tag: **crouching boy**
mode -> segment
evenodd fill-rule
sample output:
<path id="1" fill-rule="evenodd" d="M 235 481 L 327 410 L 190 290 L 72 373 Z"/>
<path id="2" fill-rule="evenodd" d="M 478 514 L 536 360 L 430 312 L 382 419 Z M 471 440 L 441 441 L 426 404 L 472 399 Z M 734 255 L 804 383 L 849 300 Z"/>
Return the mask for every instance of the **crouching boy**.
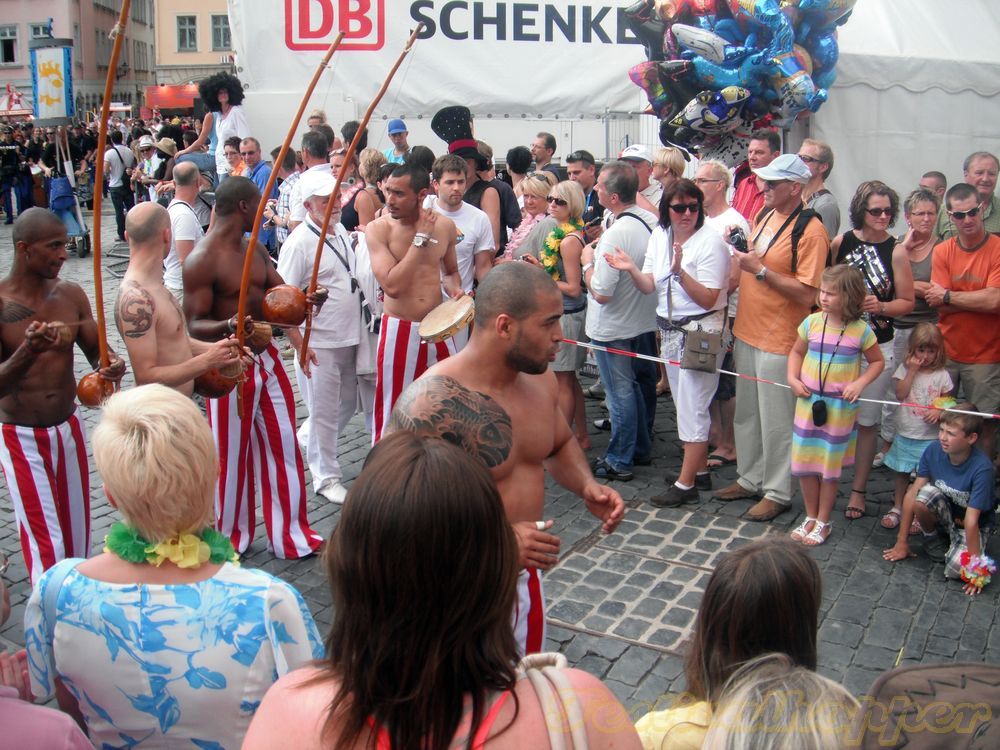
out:
<path id="1" fill-rule="evenodd" d="M 917 478 L 906 492 L 896 546 L 884 551 L 883 558 L 889 561 L 899 561 L 911 556 L 908 540 L 910 525 L 915 517 L 922 528 L 924 552 L 935 562 L 944 562 L 944 577 L 965 580 L 965 592 L 970 595 L 978 594 L 989 579 L 989 567 L 993 564 L 985 555 L 986 532 L 994 522 L 994 465 L 975 444 L 983 428 L 982 417 L 946 411 L 940 419 L 938 441 L 925 448 L 917 469 Z M 957 407 L 966 410 L 976 409 L 970 403 Z M 944 542 L 940 532 L 947 532 L 949 543 Z"/>

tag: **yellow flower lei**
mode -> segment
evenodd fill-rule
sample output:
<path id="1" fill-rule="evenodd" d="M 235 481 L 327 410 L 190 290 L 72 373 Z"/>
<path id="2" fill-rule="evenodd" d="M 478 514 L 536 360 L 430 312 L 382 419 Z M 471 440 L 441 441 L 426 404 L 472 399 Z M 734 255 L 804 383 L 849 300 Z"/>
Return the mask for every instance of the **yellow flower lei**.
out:
<path id="1" fill-rule="evenodd" d="M 219 563 L 230 562 L 238 565 L 239 558 L 229 539 L 224 535 L 210 527 L 203 530 L 200 536 L 192 533 L 181 533 L 174 537 L 155 544 L 145 541 L 137 530 L 119 521 L 114 523 L 105 539 L 105 551 L 114 554 L 128 562 L 153 564 L 158 567 L 166 560 L 181 568 L 196 568 L 208 562 Z"/>
<path id="2" fill-rule="evenodd" d="M 578 220 L 571 222 L 567 222 L 559 225 L 549 233 L 540 251 L 540 258 L 542 266 L 554 281 L 559 281 L 558 261 L 560 253 L 560 247 L 563 239 L 568 235 L 583 228 L 583 222 Z"/>

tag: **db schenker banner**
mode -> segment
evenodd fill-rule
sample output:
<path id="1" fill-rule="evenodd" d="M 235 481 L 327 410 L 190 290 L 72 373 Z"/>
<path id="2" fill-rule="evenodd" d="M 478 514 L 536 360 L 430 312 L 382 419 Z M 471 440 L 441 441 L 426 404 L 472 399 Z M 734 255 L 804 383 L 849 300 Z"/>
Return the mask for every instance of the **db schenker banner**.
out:
<path id="1" fill-rule="evenodd" d="M 244 83 L 256 93 L 302 91 L 339 29 L 347 34 L 318 88 L 339 91 L 362 102 L 372 98 L 418 22 L 426 25 L 409 58 L 404 62 L 382 104 L 383 111 L 429 114 L 446 105 L 463 104 L 477 114 L 499 116 L 583 117 L 642 107 L 642 98 L 628 77 L 628 68 L 645 59 L 642 46 L 627 27 L 623 12 L 626 0 L 553 0 L 546 2 L 463 0 L 229 0 L 230 25 Z"/>

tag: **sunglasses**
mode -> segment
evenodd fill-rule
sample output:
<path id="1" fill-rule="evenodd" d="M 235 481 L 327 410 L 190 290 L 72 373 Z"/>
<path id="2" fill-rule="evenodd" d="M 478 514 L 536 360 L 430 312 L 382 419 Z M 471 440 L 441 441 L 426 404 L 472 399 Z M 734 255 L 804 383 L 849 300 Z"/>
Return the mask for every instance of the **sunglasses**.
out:
<path id="1" fill-rule="evenodd" d="M 774 190 L 779 186 L 789 182 L 789 180 L 764 180 L 764 190 Z"/>
<path id="2" fill-rule="evenodd" d="M 549 182 L 548 178 L 541 172 L 529 172 L 527 175 L 528 178 L 536 179 L 542 182 Z"/>
<path id="3" fill-rule="evenodd" d="M 947 213 L 952 219 L 959 220 L 963 220 L 967 217 L 975 217 L 980 213 L 981 205 L 978 205 L 966 211 L 954 211 L 948 210 Z"/>
<path id="4" fill-rule="evenodd" d="M 700 205 L 696 203 L 692 204 L 669 204 L 669 209 L 679 214 L 683 214 L 687 212 L 694 214 L 700 213 Z"/>
<path id="5" fill-rule="evenodd" d="M 720 179 L 700 178 L 696 178 L 692 181 L 697 185 L 708 183 L 722 182 L 722 180 Z"/>
<path id="6" fill-rule="evenodd" d="M 568 206 L 568 201 L 558 198 L 554 196 L 547 196 L 546 201 L 551 204 L 555 204 L 555 205 L 560 207 L 564 207 Z"/>
<path id="7" fill-rule="evenodd" d="M 797 154 L 800 159 L 808 164 L 811 163 L 822 163 L 822 160 L 814 157 L 802 154 Z"/>
<path id="8" fill-rule="evenodd" d="M 586 152 L 574 151 L 566 157 L 566 162 L 585 162 L 592 166 L 596 164 L 593 156 Z"/>
<path id="9" fill-rule="evenodd" d="M 869 208 L 864 210 L 871 216 L 876 218 L 881 216 L 890 217 L 893 212 L 891 208 Z"/>

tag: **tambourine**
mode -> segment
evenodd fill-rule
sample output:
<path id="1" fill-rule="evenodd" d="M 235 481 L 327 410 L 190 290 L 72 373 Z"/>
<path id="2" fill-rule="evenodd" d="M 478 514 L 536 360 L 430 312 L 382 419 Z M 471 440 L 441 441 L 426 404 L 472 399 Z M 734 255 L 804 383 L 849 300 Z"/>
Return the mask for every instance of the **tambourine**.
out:
<path id="1" fill-rule="evenodd" d="M 422 341 L 432 343 L 441 342 L 453 336 L 472 322 L 475 312 L 473 299 L 468 294 L 456 299 L 450 299 L 442 303 L 427 314 L 420 323 L 418 331 Z"/>

